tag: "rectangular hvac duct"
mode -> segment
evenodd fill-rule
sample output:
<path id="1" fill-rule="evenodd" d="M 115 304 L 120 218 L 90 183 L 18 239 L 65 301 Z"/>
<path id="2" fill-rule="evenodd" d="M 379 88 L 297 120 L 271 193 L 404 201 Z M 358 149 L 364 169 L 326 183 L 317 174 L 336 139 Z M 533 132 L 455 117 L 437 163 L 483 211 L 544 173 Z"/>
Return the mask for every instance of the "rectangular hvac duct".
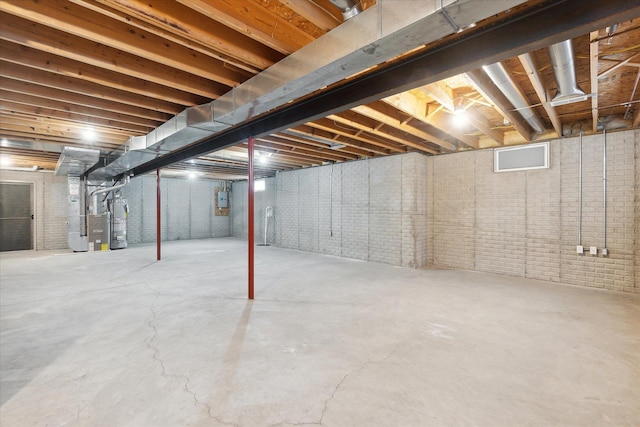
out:
<path id="1" fill-rule="evenodd" d="M 91 149 L 65 146 L 62 151 L 55 169 L 55 175 L 62 176 L 71 176 L 78 177 L 80 176 L 99 161 L 100 155 L 100 151 L 95 149 Z"/>

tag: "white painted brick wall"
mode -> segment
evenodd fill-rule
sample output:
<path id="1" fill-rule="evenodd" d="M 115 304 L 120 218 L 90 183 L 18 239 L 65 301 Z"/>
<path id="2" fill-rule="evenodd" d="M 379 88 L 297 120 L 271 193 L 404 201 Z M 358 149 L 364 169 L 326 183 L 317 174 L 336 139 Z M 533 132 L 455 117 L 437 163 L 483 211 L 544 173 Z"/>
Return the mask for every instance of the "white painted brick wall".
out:
<path id="1" fill-rule="evenodd" d="M 426 264 L 427 217 L 425 208 L 427 165 L 426 157 L 415 153 L 364 161 L 351 162 L 281 173 L 276 176 L 274 205 L 276 214 L 275 243 L 279 246 L 354 258 L 414 267 Z M 234 236 L 246 238 L 246 208 L 243 204 L 246 197 L 246 183 L 234 183 L 234 189 L 242 189 L 241 199 L 232 206 L 233 230 Z M 255 228 L 259 228 L 257 215 Z M 235 227 L 242 222 L 243 227 Z"/>
<path id="2" fill-rule="evenodd" d="M 575 249 L 578 242 L 578 151 L 578 138 L 550 141 L 550 168 L 545 170 L 497 173 L 492 172 L 492 150 L 447 155 L 431 158 L 433 186 L 428 187 L 429 198 L 434 202 L 430 220 L 433 225 L 433 264 L 457 268 L 473 269 L 600 288 L 639 292 L 638 255 L 640 212 L 638 197 L 638 157 L 640 153 L 637 130 L 608 134 L 607 248 L 611 251 L 609 257 L 576 254 Z M 582 242 L 585 247 L 596 246 L 600 254 L 603 244 L 603 138 L 602 134 L 583 137 L 583 193 Z"/>

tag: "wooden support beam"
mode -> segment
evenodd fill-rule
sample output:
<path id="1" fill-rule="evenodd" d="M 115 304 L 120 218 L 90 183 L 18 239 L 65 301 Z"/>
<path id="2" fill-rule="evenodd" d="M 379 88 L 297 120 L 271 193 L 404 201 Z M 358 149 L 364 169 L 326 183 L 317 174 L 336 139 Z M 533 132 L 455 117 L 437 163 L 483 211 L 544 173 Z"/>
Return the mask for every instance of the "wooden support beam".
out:
<path id="1" fill-rule="evenodd" d="M 487 118 L 482 115 L 477 109 L 473 107 L 468 107 L 466 111 L 468 122 L 475 128 L 486 135 L 500 145 L 504 145 L 504 132 L 499 129 L 495 129 Z"/>
<path id="2" fill-rule="evenodd" d="M 17 113 L 28 116 L 37 117 L 44 117 L 57 120 L 60 120 L 98 127 L 109 128 L 122 131 L 132 135 L 140 135 L 148 133 L 152 128 L 145 126 L 136 125 L 124 122 L 96 117 L 83 114 L 79 114 L 67 111 L 55 110 L 50 108 L 40 107 L 3 100 L 0 100 L 0 111 L 5 111 L 11 113 Z"/>
<path id="3" fill-rule="evenodd" d="M 254 74 L 258 71 L 265 69 L 282 59 L 283 55 L 245 35 L 241 34 L 226 26 L 217 24 L 215 20 L 177 2 L 162 0 L 69 0 L 85 7 L 120 21 L 157 35 Z"/>
<path id="4" fill-rule="evenodd" d="M 310 126 L 325 131 L 332 135 L 334 141 L 338 140 L 335 136 L 353 139 L 367 144 L 371 151 L 375 151 L 381 154 L 387 154 L 390 152 L 401 152 L 401 149 L 387 141 L 381 140 L 363 135 L 363 132 L 358 133 L 357 128 L 353 131 L 347 128 L 337 126 L 335 122 L 348 126 L 348 120 L 335 120 L 333 116 L 329 116 L 324 119 L 319 119 L 313 122 L 306 123 Z"/>
<path id="5" fill-rule="evenodd" d="M 380 122 L 412 135 L 425 141 L 435 144 L 448 151 L 453 151 L 457 148 L 453 144 L 429 132 L 409 124 L 412 117 L 400 117 L 401 112 L 387 104 L 378 102 L 373 104 L 360 106 L 351 109 L 352 111 Z"/>
<path id="6" fill-rule="evenodd" d="M 423 86 L 419 89 L 421 90 L 443 106 L 444 107 L 451 112 L 455 111 L 454 95 L 452 90 L 443 80 L 438 82 Z"/>
<path id="7" fill-rule="evenodd" d="M 505 118 L 526 141 L 531 141 L 532 136 L 532 132 L 529 126 L 519 114 L 512 110 L 513 107 L 505 96 L 491 81 L 485 73 L 478 69 L 466 73 L 466 75 L 472 83 L 477 91 Z"/>
<path id="8" fill-rule="evenodd" d="M 462 134 L 453 130 L 441 114 L 445 114 L 440 112 L 427 115 L 427 105 L 424 98 L 425 94 L 418 90 L 413 90 L 405 92 L 382 99 L 384 101 L 407 114 L 425 123 L 453 136 L 466 145 L 476 148 L 479 146 L 478 138 L 471 136 Z"/>
<path id="9" fill-rule="evenodd" d="M 172 115 L 143 108 L 102 99 L 58 89 L 20 81 L 4 77 L 0 77 L 0 87 L 5 91 L 31 95 L 63 102 L 73 105 L 84 106 L 128 115 L 153 120 L 162 123 L 171 118 Z"/>
<path id="10" fill-rule="evenodd" d="M 171 87 L 155 83 L 125 74 L 120 73 L 97 67 L 11 42 L 0 40 L 0 51 L 4 60 L 11 63 L 28 67 L 98 84 L 108 88 L 117 89 L 140 95 L 152 97 L 156 99 L 185 106 L 199 105 L 208 102 L 210 99 Z"/>
<path id="11" fill-rule="evenodd" d="M 131 76 L 212 99 L 216 98 L 228 91 L 229 87 L 200 76 L 184 71 L 181 67 L 177 69 L 146 59 L 144 55 L 140 57 L 72 35 L 17 17 L 0 12 L 0 39 L 91 65 Z"/>
<path id="12" fill-rule="evenodd" d="M 249 77 L 225 66 L 222 62 L 146 31 L 133 29 L 128 24 L 111 19 L 83 7 L 61 0 L 48 0 L 44 2 L 36 3 L 20 1 L 13 3 L 6 1 L 0 2 L 0 10 L 31 21 L 41 23 L 49 27 L 125 52 L 177 69 L 218 82 L 232 87 L 246 80 Z"/>
<path id="13" fill-rule="evenodd" d="M 141 126 L 147 127 L 149 131 L 160 125 L 162 122 L 109 111 L 105 111 L 98 108 L 88 107 L 77 105 L 71 105 L 66 102 L 49 98 L 30 95 L 17 92 L 3 91 L 1 99 L 5 101 L 41 108 L 51 109 L 57 111 L 88 116 L 94 118 L 99 118 Z"/>
<path id="14" fill-rule="evenodd" d="M 316 3 L 311 1 L 289 0 L 281 0 L 279 1 L 320 28 L 325 31 L 329 31 L 342 23 L 342 17 L 331 13 L 326 9 L 321 7 Z"/>
<path id="15" fill-rule="evenodd" d="M 148 96 L 141 96 L 117 89 L 110 88 L 106 88 L 98 84 L 61 75 L 17 65 L 6 61 L 0 60 L 0 76 L 27 83 L 34 83 L 38 85 L 54 89 L 63 88 L 68 92 L 129 105 L 153 111 L 174 115 L 185 109 L 182 106 L 162 100 L 158 100 Z"/>
<path id="16" fill-rule="evenodd" d="M 290 141 L 299 142 L 303 144 L 321 148 L 327 147 L 327 144 L 325 144 L 301 137 L 294 136 L 286 133 L 278 133 L 273 135 L 277 136 L 282 139 Z M 368 156 L 371 154 L 369 151 L 351 146 L 346 146 L 338 151 L 344 155 L 352 156 L 352 159 L 356 159 L 364 156 Z"/>
<path id="17" fill-rule="evenodd" d="M 562 137 L 562 124 L 558 115 L 554 107 L 550 104 L 548 95 L 549 91 L 547 85 L 542 80 L 538 72 L 534 57 L 529 53 L 518 56 L 518 57 L 538 97 L 541 104 L 548 116 L 556 133 L 557 137 Z"/>
<path id="18" fill-rule="evenodd" d="M 177 0 L 181 3 L 243 34 L 284 54 L 290 54 L 314 40 L 313 37 L 259 4 L 252 2 L 240 2 L 233 0 L 220 0 L 213 2 L 206 0 Z"/>
<path id="19" fill-rule="evenodd" d="M 364 157 L 372 157 L 377 154 L 381 154 L 384 155 L 389 154 L 389 150 L 364 142 L 352 136 L 345 136 L 349 133 L 341 134 L 337 134 L 329 127 L 320 125 L 317 121 L 301 125 L 289 129 L 293 131 L 314 139 L 322 140 L 332 144 L 338 143 L 343 145 L 362 149 L 367 153 Z"/>

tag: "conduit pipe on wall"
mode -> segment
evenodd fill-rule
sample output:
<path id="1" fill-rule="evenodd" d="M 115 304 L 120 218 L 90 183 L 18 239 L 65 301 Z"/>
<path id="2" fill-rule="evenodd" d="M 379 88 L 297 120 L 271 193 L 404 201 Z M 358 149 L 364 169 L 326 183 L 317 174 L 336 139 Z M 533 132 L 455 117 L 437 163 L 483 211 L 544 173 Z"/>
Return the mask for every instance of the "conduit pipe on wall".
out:
<path id="1" fill-rule="evenodd" d="M 333 237 L 333 173 L 334 165 L 332 162 L 331 166 L 330 177 L 330 237 Z"/>
<path id="2" fill-rule="evenodd" d="M 582 247 L 582 217 L 583 195 L 583 134 L 582 123 L 580 123 L 579 140 L 579 199 L 578 222 L 578 245 Z"/>
<path id="3" fill-rule="evenodd" d="M 603 243 L 602 256 L 608 256 L 608 251 L 606 243 L 607 241 L 607 136 L 606 128 L 603 129 Z"/>
<path id="4" fill-rule="evenodd" d="M 520 115 L 524 118 L 534 131 L 540 133 L 544 131 L 544 125 L 530 106 L 524 95 L 520 89 L 510 76 L 502 64 L 500 62 L 483 66 L 484 71 L 492 81 L 504 94 L 509 101 L 516 109 Z"/>

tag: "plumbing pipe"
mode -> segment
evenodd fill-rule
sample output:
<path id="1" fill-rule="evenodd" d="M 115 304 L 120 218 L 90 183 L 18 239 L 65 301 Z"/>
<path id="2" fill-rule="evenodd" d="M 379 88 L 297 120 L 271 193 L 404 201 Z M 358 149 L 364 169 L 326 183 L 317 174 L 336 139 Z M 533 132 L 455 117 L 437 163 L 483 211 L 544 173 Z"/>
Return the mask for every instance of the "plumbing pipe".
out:
<path id="1" fill-rule="evenodd" d="M 129 184 L 130 180 L 129 176 L 127 176 L 124 183 L 110 187 L 96 190 L 91 193 L 90 196 L 92 196 L 103 193 L 107 193 L 116 190 L 120 189 L 124 187 Z"/>
<path id="2" fill-rule="evenodd" d="M 254 138 L 249 136 L 248 143 L 248 299 L 253 300 L 254 298 Z"/>

